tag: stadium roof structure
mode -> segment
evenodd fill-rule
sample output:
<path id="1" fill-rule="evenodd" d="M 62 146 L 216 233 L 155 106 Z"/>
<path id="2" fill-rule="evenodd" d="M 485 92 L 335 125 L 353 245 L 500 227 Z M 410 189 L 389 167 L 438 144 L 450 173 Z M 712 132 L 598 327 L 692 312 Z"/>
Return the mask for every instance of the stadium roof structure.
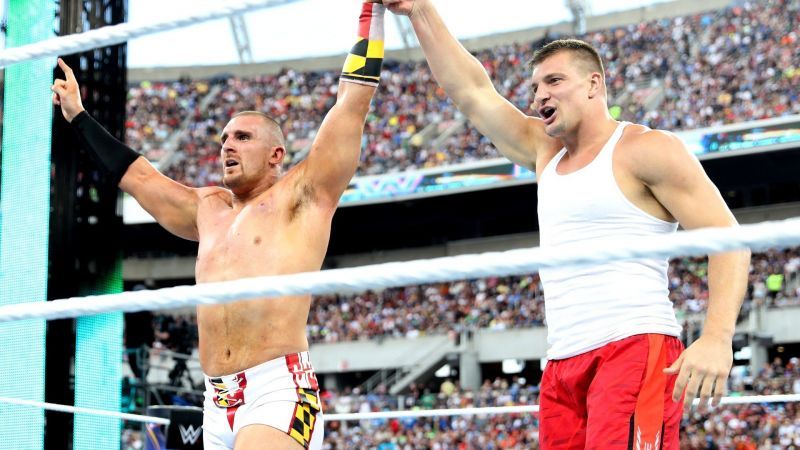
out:
<path id="1" fill-rule="evenodd" d="M 335 69 L 341 66 L 342 58 L 352 42 L 352 30 L 348 26 L 334 27 L 333 24 L 353 22 L 347 7 L 340 11 L 319 10 L 313 15 L 327 17 L 330 24 L 318 26 L 326 34 L 323 38 L 307 33 L 312 27 L 309 21 L 300 29 L 286 31 L 280 24 L 283 16 L 288 23 L 292 17 L 306 17 L 305 8 L 322 8 L 333 3 L 325 0 L 299 0 L 288 5 L 250 13 L 244 16 L 253 61 L 242 64 L 237 52 L 236 40 L 228 30 L 231 26 L 228 20 L 219 20 L 134 40 L 129 43 L 129 81 L 174 80 L 186 75 L 196 79 L 210 78 L 220 74 L 230 74 L 245 77 L 275 73 L 285 68 L 300 70 L 316 70 Z M 554 14 L 552 19 L 539 25 L 532 21 L 508 22 L 508 14 L 504 15 L 503 25 L 481 28 L 486 21 L 477 16 L 486 15 L 485 9 L 478 8 L 479 2 L 470 5 L 471 14 L 445 16 L 459 0 L 437 0 L 437 4 L 454 32 L 469 50 L 478 50 L 516 42 L 530 42 L 552 33 L 567 34 L 572 32 L 573 25 L 567 6 L 562 7 L 562 13 Z M 641 0 L 630 2 L 620 2 L 616 0 L 595 0 L 585 21 L 586 30 L 592 31 L 657 19 L 720 9 L 728 4 L 729 0 L 709 0 L 701 3 L 691 0 Z M 408 21 L 404 19 L 387 21 L 387 57 L 398 61 L 424 59 L 413 36 L 407 38 L 412 48 L 407 48 L 398 28 Z M 139 15 L 138 9 L 158 0 L 132 0 L 129 21 L 144 21 L 147 17 Z M 164 47 L 164 41 L 172 42 L 166 55 L 156 57 L 155 49 Z M 612 4 L 626 4 L 628 9 L 606 12 Z M 503 0 L 491 3 L 524 4 L 523 0 Z M 279 24 L 273 27 L 267 18 L 271 13 Z M 173 0 L 169 4 L 180 5 L 189 0 Z M 162 14 L 169 14 L 176 6 L 171 6 Z M 197 1 L 199 9 L 208 1 Z M 186 32 L 193 41 L 186 44 Z M 203 48 L 203 52 L 191 51 L 199 47 Z M 212 58 L 211 52 L 218 52 L 216 59 Z M 257 33 L 268 33 L 263 37 L 258 37 Z M 561 5 L 571 2 L 565 0 Z"/>

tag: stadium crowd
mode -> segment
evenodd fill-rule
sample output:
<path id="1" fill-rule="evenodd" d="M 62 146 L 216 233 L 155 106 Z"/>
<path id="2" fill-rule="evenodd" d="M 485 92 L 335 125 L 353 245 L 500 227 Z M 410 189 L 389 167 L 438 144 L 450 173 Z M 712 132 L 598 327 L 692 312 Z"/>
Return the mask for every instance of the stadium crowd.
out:
<path id="1" fill-rule="evenodd" d="M 125 137 L 127 144 L 136 149 L 151 161 L 159 160 L 165 156 L 165 141 L 177 131 L 188 117 L 196 117 L 195 114 L 199 114 L 200 101 L 209 91 L 209 84 L 203 81 L 195 82 L 185 79 L 172 82 L 143 82 L 136 86 L 129 86 L 126 107 Z"/>
<path id="2" fill-rule="evenodd" d="M 606 71 L 613 114 L 619 118 L 673 131 L 800 113 L 800 100 L 796 87 L 800 82 L 800 48 L 797 30 L 800 25 L 800 0 L 771 0 L 760 2 L 743 2 L 718 11 L 616 27 L 579 36 L 596 46 L 607 64 Z M 234 111 L 256 109 L 268 113 L 282 123 L 293 156 L 290 164 L 302 159 L 325 113 L 335 102 L 337 71 L 305 72 L 286 70 L 278 74 L 251 78 L 223 77 L 208 81 L 144 82 L 129 89 L 127 142 L 155 160 L 168 153 L 164 140 L 180 130 L 168 174 L 183 183 L 197 186 L 220 184 L 218 132 Z M 470 126 L 458 128 L 457 111 L 438 86 L 424 62 L 388 63 L 384 67 L 382 87 L 367 122 L 359 174 L 366 175 L 432 167 L 499 156 L 491 143 Z M 527 61 L 541 41 L 500 46 L 476 53 L 501 93 L 527 112 L 531 99 Z M 203 109 L 200 104 L 204 96 L 210 96 L 208 107 Z M 430 125 L 433 133 L 421 133 Z M 456 125 L 453 135 L 446 131 Z M 188 118 L 187 128 L 180 126 Z M 442 139 L 430 139 L 443 134 Z"/>
<path id="3" fill-rule="evenodd" d="M 538 420 L 535 414 L 517 413 L 477 416 L 451 416 L 432 419 L 424 418 L 379 419 L 345 423 L 326 421 L 326 449 L 374 448 L 393 450 L 420 449 L 538 449 Z M 681 449 L 698 450 L 714 449 L 759 450 L 792 449 L 800 447 L 800 415 L 797 402 L 770 404 L 725 405 L 706 411 L 694 411 L 682 420 Z M 388 398 L 380 387 L 373 393 L 362 394 L 348 390 L 339 395 L 329 392 L 323 394 L 327 411 L 331 413 L 370 412 L 393 410 L 401 405 L 406 409 L 422 409 L 525 405 L 538 403 L 538 387 L 527 384 L 523 378 L 515 377 L 510 380 L 503 379 L 486 380 L 478 392 L 462 391 L 457 384 L 449 380 L 443 381 L 437 395 L 425 390 L 422 394 L 413 386 L 408 395 L 399 399 Z M 785 364 L 778 357 L 755 377 L 745 376 L 731 379 L 731 395 L 800 393 L 800 359 L 795 357 Z M 752 389 L 760 384 L 784 387 L 776 390 Z"/>
<path id="4" fill-rule="evenodd" d="M 800 113 L 800 76 L 798 34 L 800 27 L 800 0 L 739 1 L 722 10 L 594 31 L 579 37 L 595 45 L 605 60 L 612 114 L 618 118 L 673 131 Z M 139 83 L 129 89 L 127 142 L 153 160 L 171 158 L 167 174 L 186 184 L 199 186 L 220 184 L 218 132 L 234 112 L 246 109 L 262 110 L 281 122 L 290 146 L 291 165 L 303 158 L 325 113 L 332 107 L 336 96 L 337 71 L 305 72 L 285 70 L 278 74 L 251 78 L 221 77 L 212 80 Z M 537 274 L 414 286 L 348 296 L 321 296 L 313 301 L 307 328 L 311 343 L 414 336 L 479 328 L 502 329 L 542 326 L 545 322 L 542 287 Z M 491 143 L 471 126 L 460 126 L 461 117 L 433 79 L 425 62 L 386 62 L 382 85 L 366 123 L 360 176 L 433 167 L 500 156 Z M 380 450 L 431 449 L 538 449 L 538 423 L 535 413 L 490 416 L 327 422 L 325 449 L 375 448 Z M 800 449 L 800 414 L 797 403 L 727 405 L 706 413 L 696 412 L 684 419 L 681 449 Z M 389 396 L 382 385 L 369 394 L 352 389 L 322 392 L 325 410 L 333 413 L 536 404 L 539 387 L 521 378 L 486 380 L 477 392 L 464 390 L 448 379 L 437 388 L 414 386 L 402 397 Z M 800 248 L 754 253 L 744 313 L 754 306 L 780 307 L 800 304 Z M 502 94 L 520 108 L 531 113 L 528 60 L 541 42 L 505 45 L 475 53 Z M 707 263 L 703 258 L 672 259 L 669 271 L 670 296 L 681 323 L 704 311 L 708 302 Z M 735 395 L 800 393 L 800 361 L 794 356 L 785 362 L 778 357 L 755 374 L 739 369 L 730 377 L 729 388 Z M 155 346 L 187 353 L 197 344 L 195 317 L 155 317 Z M 141 435 L 127 429 L 122 448 L 142 448 Z"/>
<path id="5" fill-rule="evenodd" d="M 353 296 L 323 296 L 316 298 L 309 316 L 308 333 L 311 342 L 332 342 L 389 337 L 414 337 L 421 334 L 442 333 L 466 329 L 485 328 L 500 330 L 544 325 L 544 297 L 538 274 L 515 277 L 492 278 L 389 289 L 378 292 L 368 292 Z M 749 289 L 742 313 L 747 314 L 752 305 L 781 306 L 800 304 L 800 251 L 796 248 L 755 254 L 752 260 Z M 670 297 L 674 304 L 679 321 L 683 322 L 694 314 L 704 311 L 708 302 L 707 261 L 703 258 L 672 259 L 669 271 Z"/>
<path id="6" fill-rule="evenodd" d="M 543 294 L 537 275 L 495 278 L 402 288 L 344 297 L 327 296 L 315 299 L 309 318 L 308 332 L 313 343 L 390 337 L 413 337 L 420 334 L 441 333 L 468 328 L 506 328 L 540 326 L 544 323 Z M 538 424 L 535 414 L 508 414 L 490 416 L 373 420 L 351 423 L 327 422 L 326 449 L 372 448 L 398 450 L 423 448 L 438 449 L 534 449 L 538 447 Z M 684 420 L 681 449 L 785 449 L 800 445 L 800 416 L 795 403 L 768 405 L 756 404 L 720 407 L 708 413 L 695 412 Z M 343 391 L 323 390 L 322 397 L 326 411 L 333 413 L 368 412 L 402 409 L 431 409 L 538 404 L 538 386 L 520 377 L 508 379 L 486 380 L 477 392 L 461 389 L 456 381 L 446 380 L 439 385 L 412 385 L 403 396 L 390 396 L 382 385 L 367 394 L 347 387 Z M 800 304 L 800 247 L 753 254 L 745 311 L 753 305 L 776 307 Z M 790 354 L 787 361 L 777 358 L 752 375 L 745 366 L 734 370 L 729 380 L 729 390 L 735 395 L 800 394 L 800 360 Z M 707 264 L 703 258 L 672 259 L 669 271 L 670 295 L 679 318 L 702 312 L 708 299 Z M 154 318 L 154 347 L 188 354 L 196 345 L 196 319 L 192 316 L 159 315 Z M 136 448 L 142 437 L 136 430 L 126 430 L 125 435 L 129 448 Z M 178 385 L 187 371 L 172 370 L 169 375 L 171 384 Z"/>
<path id="7" fill-rule="evenodd" d="M 426 448 L 433 449 L 538 449 L 538 423 L 536 415 L 520 413 L 487 416 L 364 420 L 350 423 L 326 422 L 326 449 L 372 448 L 398 450 Z M 800 446 L 800 416 L 796 402 L 769 405 L 757 404 L 722 406 L 709 411 L 695 411 L 684 419 L 680 448 L 693 450 L 710 449 L 787 449 Z M 322 397 L 329 413 L 373 412 L 399 409 L 422 409 L 525 405 L 538 403 L 538 386 L 526 383 L 525 378 L 513 377 L 509 379 L 486 380 L 477 392 L 460 389 L 457 382 L 446 379 L 435 393 L 412 386 L 407 395 L 396 398 L 389 397 L 382 386 L 370 393 L 361 393 L 349 389 L 339 394 L 326 391 Z M 731 379 L 731 395 L 772 394 L 800 394 L 800 358 L 794 357 L 785 363 L 779 358 L 768 364 L 754 377 L 739 370 Z"/>
<path id="8" fill-rule="evenodd" d="M 334 422 L 327 424 L 324 449 L 333 450 L 356 449 L 405 450 L 420 449 L 455 450 L 529 450 L 538 448 L 538 420 L 534 414 L 505 414 L 501 415 L 408 419 L 375 420 L 346 425 Z M 757 404 L 726 406 L 720 407 L 709 413 L 694 413 L 683 422 L 679 446 L 683 450 L 788 450 L 800 447 L 800 414 L 796 403 L 779 404 Z"/>
<path id="9" fill-rule="evenodd" d="M 538 449 L 538 420 L 536 414 L 516 413 L 472 416 L 447 416 L 436 418 L 371 419 L 352 422 L 326 421 L 325 450 L 363 448 L 393 450 L 438 449 L 442 450 L 525 449 Z M 790 449 L 800 447 L 800 415 L 796 402 L 770 404 L 724 405 L 708 411 L 695 411 L 683 419 L 680 449 L 703 450 L 710 449 L 761 450 Z M 538 403 L 538 386 L 515 376 L 509 379 L 497 377 L 494 381 L 486 380 L 477 392 L 460 388 L 457 381 L 446 379 L 435 389 L 412 385 L 406 394 L 399 396 L 388 396 L 385 386 L 379 386 L 372 392 L 364 393 L 348 388 L 341 392 L 322 389 L 322 402 L 327 413 L 363 413 L 404 409 L 417 410 L 495 406 L 529 405 Z M 785 363 L 779 357 L 768 364 L 754 377 L 743 371 L 735 371 L 730 380 L 731 395 L 800 393 L 800 358 L 794 357 Z M 141 433 L 132 428 L 123 433 L 123 449 L 141 449 Z"/>
<path id="10" fill-rule="evenodd" d="M 316 296 L 310 310 L 307 330 L 310 343 L 337 342 L 395 337 L 413 338 L 422 335 L 485 328 L 496 330 L 542 326 L 545 322 L 543 289 L 537 274 L 511 277 L 493 277 L 481 279 L 387 289 L 379 292 L 370 291 L 355 295 Z M 800 304 L 800 247 L 753 254 L 747 295 L 742 310 L 744 315 L 754 306 L 780 307 Z M 706 310 L 708 299 L 707 264 L 706 258 L 680 258 L 671 260 L 668 272 L 670 295 L 680 323 Z M 155 318 L 156 346 L 184 353 L 197 346 L 196 318 L 160 315 Z"/>

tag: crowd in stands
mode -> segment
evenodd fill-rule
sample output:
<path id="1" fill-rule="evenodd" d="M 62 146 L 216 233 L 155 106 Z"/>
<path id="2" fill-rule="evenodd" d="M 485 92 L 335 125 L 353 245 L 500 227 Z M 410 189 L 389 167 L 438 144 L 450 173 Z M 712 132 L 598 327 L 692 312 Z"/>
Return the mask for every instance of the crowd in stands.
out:
<path id="1" fill-rule="evenodd" d="M 482 328 L 497 330 L 543 326 L 545 321 L 543 288 L 537 274 L 511 277 L 497 277 L 388 289 L 376 292 L 370 291 L 355 295 L 329 295 L 316 297 L 310 310 L 307 331 L 310 343 L 337 342 L 394 337 L 411 338 L 427 334 L 439 334 Z M 742 310 L 744 315 L 755 305 L 774 307 L 800 305 L 800 247 L 753 254 L 749 277 L 748 290 Z M 680 323 L 706 310 L 708 298 L 707 263 L 706 258 L 678 258 L 671 261 L 668 272 L 670 295 Z M 195 317 L 174 317 L 160 315 L 155 318 L 156 337 L 154 346 L 190 354 L 197 338 Z"/>
<path id="2" fill-rule="evenodd" d="M 311 342 L 332 342 L 389 337 L 414 337 L 421 334 L 441 333 L 477 328 L 486 328 L 498 330 L 544 325 L 544 296 L 538 274 L 514 277 L 500 277 L 389 289 L 378 292 L 368 292 L 352 296 L 323 296 L 315 299 L 309 316 L 308 335 Z M 781 306 L 800 304 L 800 248 L 760 252 L 753 256 L 748 294 L 743 309 L 745 315 L 752 305 Z M 705 310 L 708 301 L 707 262 L 705 258 L 672 259 L 669 270 L 670 294 L 680 322 Z"/>
<path id="3" fill-rule="evenodd" d="M 663 129 L 682 130 L 800 113 L 797 87 L 800 83 L 800 43 L 800 0 L 740 1 L 723 10 L 595 31 L 579 36 L 597 47 L 606 64 L 606 76 L 613 117 Z M 127 141 L 153 161 L 169 155 L 167 139 L 173 137 L 176 151 L 167 174 L 186 184 L 201 186 L 221 183 L 218 132 L 236 111 L 255 109 L 275 117 L 282 125 L 289 144 L 289 165 L 299 162 L 305 154 L 325 113 L 336 101 L 338 71 L 302 72 L 287 69 L 278 74 L 251 78 L 223 77 L 213 80 L 142 83 L 129 89 Z M 322 296 L 314 299 L 307 328 L 311 343 L 414 336 L 478 328 L 503 329 L 542 326 L 545 322 L 542 286 L 537 274 L 513 277 L 498 277 L 391 289 L 348 296 Z M 471 126 L 459 127 L 460 117 L 423 62 L 387 62 L 365 129 L 360 176 L 432 167 L 499 156 L 492 144 Z M 325 449 L 376 448 L 382 450 L 429 449 L 538 449 L 538 419 L 534 413 L 490 416 L 327 422 Z M 695 412 L 683 421 L 681 449 L 800 449 L 800 414 L 797 403 L 726 405 L 707 413 Z M 391 397 L 382 386 L 367 394 L 354 389 L 322 392 L 326 412 L 347 412 L 492 406 L 538 403 L 538 386 L 521 378 L 488 380 L 474 393 L 448 380 L 436 389 L 415 385 L 403 397 Z M 780 307 L 800 304 L 800 248 L 769 251 L 753 255 L 744 312 L 755 306 Z M 541 42 L 500 46 L 475 53 L 501 94 L 530 114 L 530 72 L 525 63 Z M 669 271 L 670 296 L 681 323 L 706 310 L 708 300 L 707 261 L 701 258 L 672 259 Z M 732 373 L 728 387 L 735 395 L 800 393 L 800 360 L 776 358 L 753 375 L 742 369 Z M 186 352 L 196 346 L 196 323 L 193 317 L 175 318 L 158 316 L 153 345 Z M 136 432 L 127 431 L 128 448 L 138 448 Z"/>
<path id="4" fill-rule="evenodd" d="M 657 128 L 680 130 L 800 113 L 800 100 L 796 87 L 800 82 L 800 48 L 797 30 L 800 26 L 800 0 L 771 0 L 760 2 L 742 2 L 721 10 L 618 27 L 577 36 L 595 45 L 604 59 L 613 116 Z M 338 71 L 302 72 L 286 70 L 278 74 L 250 78 L 226 77 L 206 81 L 144 82 L 129 89 L 127 142 L 155 160 L 166 155 L 165 139 L 177 131 L 176 152 L 167 173 L 181 182 L 197 186 L 221 183 L 218 135 L 232 113 L 247 109 L 261 110 L 281 122 L 289 144 L 291 164 L 303 158 L 325 113 L 336 101 Z M 442 139 L 430 139 L 459 124 L 457 111 L 433 78 L 425 61 L 385 64 L 380 92 L 376 95 L 364 134 L 360 175 L 424 168 L 500 156 L 488 140 L 469 125 Z M 526 63 L 543 41 L 504 45 L 475 53 L 503 96 L 531 115 L 530 71 Z M 208 108 L 199 107 L 206 95 L 210 98 Z M 433 133 L 420 133 L 430 126 Z M 189 118 L 187 127 L 180 125 Z"/>
<path id="5" fill-rule="evenodd" d="M 200 102 L 209 91 L 209 83 L 204 81 L 195 82 L 185 79 L 174 82 L 143 82 L 137 85 L 129 87 L 126 108 L 126 143 L 152 161 L 157 161 L 166 156 L 166 140 L 176 132 L 187 118 L 192 117 L 199 113 Z"/>
<path id="6" fill-rule="evenodd" d="M 538 449 L 538 418 L 536 414 L 516 413 L 470 416 L 446 416 L 435 418 L 374 419 L 351 422 L 326 421 L 325 450 L 353 449 L 412 450 L 423 448 L 446 450 Z M 708 411 L 695 411 L 682 420 L 681 448 L 695 450 L 717 449 L 756 450 L 790 449 L 800 447 L 800 413 L 796 402 L 768 404 L 724 405 Z M 538 387 L 521 377 L 499 378 L 486 380 L 476 392 L 460 388 L 457 381 L 446 379 L 434 390 L 413 385 L 405 395 L 395 397 L 387 394 L 385 387 L 380 386 L 372 392 L 362 393 L 357 389 L 346 389 L 340 393 L 323 389 L 322 400 L 326 413 L 363 413 L 404 409 L 428 409 L 526 405 L 538 403 Z M 785 363 L 779 358 L 766 365 L 756 377 L 732 375 L 729 385 L 732 395 L 800 393 L 800 359 L 794 357 Z M 123 434 L 123 449 L 141 449 L 141 433 L 129 428 Z M 791 390 L 763 390 L 758 386 L 763 385 L 794 386 Z"/>
<path id="7" fill-rule="evenodd" d="M 538 417 L 534 414 L 518 413 L 480 416 L 448 416 L 437 418 L 378 419 L 344 423 L 327 421 L 325 449 L 374 448 L 392 450 L 427 448 L 432 449 L 538 449 Z M 791 449 L 800 447 L 800 413 L 796 402 L 768 404 L 725 405 L 706 411 L 695 411 L 683 419 L 680 448 L 694 450 L 720 449 L 753 450 Z M 369 412 L 403 409 L 423 409 L 538 404 L 538 387 L 527 384 L 523 378 L 515 377 L 510 380 L 498 378 L 491 382 L 487 379 L 477 393 L 459 389 L 458 384 L 446 379 L 436 394 L 426 390 L 421 394 L 413 385 L 409 394 L 399 399 L 389 398 L 381 388 L 368 394 L 347 390 L 340 394 L 328 392 L 323 394 L 326 410 L 332 413 Z M 786 364 L 778 357 L 755 377 L 731 378 L 731 395 L 800 393 L 800 359 L 794 357 Z M 757 387 L 762 384 L 768 385 L 792 386 L 792 389 L 764 390 Z"/>
<path id="8" fill-rule="evenodd" d="M 542 325 L 544 318 L 542 285 L 536 275 L 493 278 L 394 289 L 345 297 L 326 296 L 315 299 L 310 313 L 308 329 L 311 340 L 329 342 L 387 337 L 413 337 L 420 334 L 439 333 L 471 327 L 501 329 Z M 325 449 L 371 448 L 398 450 L 422 448 L 455 449 L 530 449 L 539 446 L 536 415 L 515 414 L 483 417 L 451 417 L 432 419 L 371 420 L 354 423 L 329 422 Z M 695 413 L 684 421 L 681 449 L 785 449 L 800 445 L 800 417 L 796 403 L 768 405 L 759 404 L 723 406 L 710 413 Z M 487 381 L 475 392 L 458 388 L 458 384 L 448 380 L 437 386 L 413 386 L 403 396 L 389 396 L 385 386 L 380 386 L 368 393 L 348 388 L 340 392 L 324 390 L 321 397 L 326 410 L 333 413 L 366 412 L 402 409 L 429 409 L 538 404 L 538 385 L 517 377 Z M 800 304 L 800 247 L 753 254 L 745 310 L 754 305 L 777 307 Z M 729 390 L 735 395 L 800 394 L 800 358 L 787 354 L 786 359 L 776 358 L 754 374 L 746 367 L 736 367 L 729 380 Z M 701 258 L 680 258 L 671 261 L 669 272 L 670 295 L 680 318 L 703 312 L 708 299 L 707 262 Z M 153 348 L 188 353 L 196 346 L 197 326 L 194 316 L 158 316 L 154 318 Z M 181 380 L 188 372 L 175 370 L 169 373 L 170 384 L 187 386 Z M 136 431 L 128 430 L 126 436 L 133 449 L 140 438 Z"/>
<path id="9" fill-rule="evenodd" d="M 665 19 L 601 32 L 590 33 L 584 38 L 598 46 L 608 65 L 608 83 L 613 91 L 632 90 L 657 80 L 663 82 L 664 94 L 661 102 L 647 110 L 633 95 L 630 102 L 622 105 L 622 118 L 657 128 L 677 130 L 753 120 L 800 112 L 797 90 L 792 88 L 800 79 L 798 60 L 797 30 L 800 23 L 800 2 L 793 0 L 771 0 L 760 2 L 741 2 L 715 13 Z"/>
<path id="10" fill-rule="evenodd" d="M 309 318 L 308 332 L 312 342 L 329 342 L 387 337 L 413 337 L 420 334 L 441 333 L 472 327 L 501 329 L 542 325 L 544 320 L 542 288 L 537 275 L 493 278 L 403 288 L 343 297 L 328 296 L 315 299 Z M 331 449 L 356 448 L 404 449 L 409 448 L 498 449 L 537 448 L 536 416 L 519 414 L 477 418 L 407 419 L 361 422 L 353 424 L 330 423 L 326 445 Z M 405 395 L 398 397 L 388 395 L 383 385 L 368 393 L 347 389 L 341 392 L 323 391 L 323 401 L 327 411 L 336 413 L 381 411 L 385 410 L 478 407 L 538 403 L 538 387 L 522 378 L 487 380 L 476 393 L 461 389 L 449 380 L 437 388 L 413 385 Z M 694 414 L 685 424 L 682 448 L 730 448 L 759 449 L 788 448 L 785 442 L 800 438 L 800 419 L 795 404 L 727 406 L 708 414 Z M 800 247 L 753 254 L 745 310 L 754 305 L 777 307 L 800 304 Z M 745 366 L 733 371 L 729 381 L 729 390 L 734 393 L 766 395 L 800 393 L 800 359 L 793 357 L 784 362 L 779 357 L 752 375 Z M 680 318 L 703 312 L 708 298 L 707 263 L 703 258 L 672 259 L 669 271 L 671 297 Z M 154 348 L 190 353 L 196 344 L 197 324 L 193 316 L 155 316 Z M 177 385 L 186 372 L 169 373 L 170 383 Z"/>
<path id="11" fill-rule="evenodd" d="M 483 416 L 471 416 L 361 421 L 355 424 L 327 423 L 324 450 L 361 449 L 402 450 L 425 449 L 448 450 L 530 450 L 539 448 L 537 415 L 524 413 Z M 680 449 L 685 450 L 786 450 L 800 448 L 800 414 L 797 403 L 756 404 L 721 406 L 709 413 L 694 413 L 683 421 L 680 437 Z"/>
<path id="12" fill-rule="evenodd" d="M 733 392 L 751 392 L 758 395 L 800 394 L 800 359 L 797 357 L 791 357 L 785 363 L 782 357 L 777 357 L 770 363 L 766 363 L 754 377 L 745 371 L 740 374 L 734 373 L 730 381 L 730 390 Z"/>

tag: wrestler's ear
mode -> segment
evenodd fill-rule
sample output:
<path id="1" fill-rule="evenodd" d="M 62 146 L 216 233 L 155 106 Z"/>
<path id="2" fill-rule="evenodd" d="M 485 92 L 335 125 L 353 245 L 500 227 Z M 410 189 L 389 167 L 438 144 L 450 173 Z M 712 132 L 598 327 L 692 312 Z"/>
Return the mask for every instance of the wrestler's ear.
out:
<path id="1" fill-rule="evenodd" d="M 588 98 L 594 98 L 600 95 L 603 91 L 603 79 L 602 75 L 598 72 L 591 72 L 589 76 L 590 76 L 589 83 Z"/>
<path id="2" fill-rule="evenodd" d="M 278 166 L 282 165 L 284 159 L 286 155 L 286 149 L 282 146 L 275 146 L 270 149 L 269 162 L 272 165 L 278 165 Z"/>

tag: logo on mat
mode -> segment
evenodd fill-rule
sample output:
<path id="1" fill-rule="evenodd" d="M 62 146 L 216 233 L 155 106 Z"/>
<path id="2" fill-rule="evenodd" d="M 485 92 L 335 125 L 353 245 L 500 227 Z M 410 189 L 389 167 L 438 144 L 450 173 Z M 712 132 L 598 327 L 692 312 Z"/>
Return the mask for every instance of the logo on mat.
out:
<path id="1" fill-rule="evenodd" d="M 202 432 L 202 426 L 195 429 L 193 425 L 189 425 L 188 427 L 184 427 L 183 425 L 179 425 L 179 429 L 181 437 L 183 444 L 188 444 L 192 445 L 196 444 Z"/>

